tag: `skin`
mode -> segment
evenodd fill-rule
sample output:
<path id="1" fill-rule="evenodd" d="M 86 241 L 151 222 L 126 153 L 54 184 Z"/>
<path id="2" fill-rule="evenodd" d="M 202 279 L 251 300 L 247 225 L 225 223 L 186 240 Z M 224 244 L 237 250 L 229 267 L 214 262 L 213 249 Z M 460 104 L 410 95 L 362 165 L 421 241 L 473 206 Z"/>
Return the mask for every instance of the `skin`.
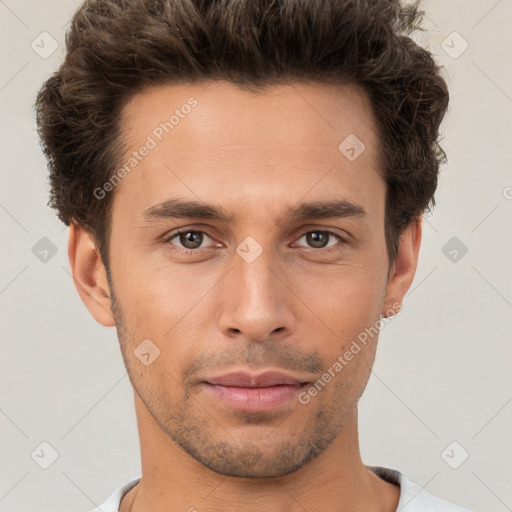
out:
<path id="1" fill-rule="evenodd" d="M 114 189 L 110 249 L 111 288 L 92 236 L 76 223 L 70 226 L 69 259 L 78 293 L 95 319 L 104 326 L 115 326 L 134 393 L 142 460 L 142 481 L 123 498 L 121 511 L 209 511 L 395 511 L 400 488 L 383 481 L 367 469 L 360 458 L 356 406 L 370 375 L 378 339 L 377 335 L 306 405 L 295 399 L 270 412 L 246 412 L 225 407 L 206 393 L 201 379 L 235 370 L 280 370 L 314 384 L 363 331 L 377 323 L 381 314 L 397 308 L 413 281 L 421 239 L 421 217 L 412 223 L 402 235 L 396 261 L 389 265 L 384 234 L 385 183 L 377 145 L 376 124 L 366 93 L 354 85 L 336 86 L 315 84 L 275 85 L 257 94 L 224 82 L 153 87 L 133 96 L 124 109 L 122 122 L 128 157 L 163 120 L 193 96 L 199 103 Z M 220 205 L 233 217 L 229 222 L 191 218 L 145 220 L 143 211 L 174 198 Z M 367 215 L 327 219 L 290 220 L 284 214 L 299 202 L 345 199 L 361 206 Z M 349 161 L 337 148 L 348 134 L 356 134 L 367 148 L 355 161 Z M 262 247 L 262 254 L 249 264 L 235 250 L 250 235 Z M 160 350 L 160 355 L 146 367 L 133 352 L 147 338 Z M 170 238 L 176 228 L 206 231 L 195 246 L 182 237 Z M 315 243 L 310 232 L 322 232 L 331 228 L 346 241 L 327 235 Z"/>

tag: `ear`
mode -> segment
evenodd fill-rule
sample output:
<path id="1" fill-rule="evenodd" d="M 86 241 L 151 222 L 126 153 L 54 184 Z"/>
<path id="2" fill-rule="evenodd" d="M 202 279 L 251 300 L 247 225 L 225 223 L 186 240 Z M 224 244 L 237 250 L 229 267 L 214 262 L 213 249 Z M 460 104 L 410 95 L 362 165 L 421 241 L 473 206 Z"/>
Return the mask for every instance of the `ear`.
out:
<path id="1" fill-rule="evenodd" d="M 420 216 L 413 220 L 401 235 L 396 258 L 390 270 L 383 308 L 381 313 L 384 317 L 396 315 L 400 310 L 404 297 L 413 281 L 416 271 L 422 234 L 422 217 Z"/>
<path id="2" fill-rule="evenodd" d="M 94 243 L 92 235 L 81 226 L 71 222 L 70 227 L 68 245 L 68 255 L 75 285 L 82 300 L 89 311 L 99 324 L 109 327 L 115 326 L 115 321 L 112 312 L 108 281 L 105 269 L 100 257 L 99 252 Z"/>

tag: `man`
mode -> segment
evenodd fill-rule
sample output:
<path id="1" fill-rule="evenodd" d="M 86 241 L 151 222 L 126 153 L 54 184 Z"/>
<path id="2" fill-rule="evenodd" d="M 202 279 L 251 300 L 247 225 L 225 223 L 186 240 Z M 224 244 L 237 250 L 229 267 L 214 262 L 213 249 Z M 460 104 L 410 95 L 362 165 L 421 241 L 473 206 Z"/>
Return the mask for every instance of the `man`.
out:
<path id="1" fill-rule="evenodd" d="M 94 318 L 103 326 L 116 326 L 123 357 L 134 391 L 142 460 L 142 475 L 119 487 L 98 510 L 130 512 L 219 511 L 465 511 L 428 493 L 394 469 L 364 466 L 358 447 L 357 404 L 367 383 L 375 355 L 379 328 L 398 311 L 415 275 L 421 236 L 421 215 L 434 200 L 438 169 L 445 155 L 437 144 L 438 129 L 447 107 L 448 91 L 430 54 L 407 37 L 422 18 L 418 6 L 401 6 L 397 0 L 324 1 L 316 0 L 99 0 L 85 3 L 75 15 L 68 38 L 66 61 L 40 91 L 37 102 L 38 125 L 50 168 L 53 206 L 70 229 L 69 258 L 77 291 Z"/>

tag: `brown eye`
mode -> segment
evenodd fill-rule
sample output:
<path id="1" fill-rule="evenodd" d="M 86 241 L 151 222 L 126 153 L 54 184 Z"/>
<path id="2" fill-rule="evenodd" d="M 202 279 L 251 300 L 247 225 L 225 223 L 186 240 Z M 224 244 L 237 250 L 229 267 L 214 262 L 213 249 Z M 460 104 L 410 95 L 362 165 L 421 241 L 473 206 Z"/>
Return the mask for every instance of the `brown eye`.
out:
<path id="1" fill-rule="evenodd" d="M 195 249 L 201 246 L 203 238 L 203 233 L 191 231 L 181 233 L 178 235 L 180 243 L 187 249 Z"/>
<path id="2" fill-rule="evenodd" d="M 315 231 L 306 234 L 306 240 L 312 247 L 317 248 L 324 248 L 327 244 L 330 236 L 328 233 Z"/>
<path id="3" fill-rule="evenodd" d="M 301 238 L 305 238 L 307 243 L 308 247 L 315 249 L 323 249 L 327 247 L 332 247 L 336 245 L 336 241 L 332 245 L 327 245 L 330 239 L 334 238 L 342 242 L 344 241 L 340 236 L 333 232 L 320 230 L 316 230 L 304 234 Z"/>
<path id="4" fill-rule="evenodd" d="M 200 230 L 183 230 L 174 233 L 168 237 L 165 241 L 166 243 L 170 243 L 184 250 L 192 250 L 205 248 L 201 246 L 206 239 L 211 239 L 206 233 Z M 172 241 L 176 239 L 177 243 Z"/>

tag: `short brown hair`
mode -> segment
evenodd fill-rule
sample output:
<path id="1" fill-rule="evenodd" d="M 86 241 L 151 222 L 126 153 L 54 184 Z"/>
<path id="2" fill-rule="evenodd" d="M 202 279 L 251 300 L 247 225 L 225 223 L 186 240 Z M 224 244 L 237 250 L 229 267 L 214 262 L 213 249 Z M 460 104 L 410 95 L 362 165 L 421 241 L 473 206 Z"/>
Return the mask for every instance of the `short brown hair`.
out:
<path id="1" fill-rule="evenodd" d="M 147 86 L 213 80 L 226 80 L 250 90 L 260 90 L 266 86 L 292 81 L 357 84 L 368 93 L 376 117 L 384 175 L 387 182 L 385 233 L 390 266 L 395 259 L 400 236 L 405 228 L 434 202 L 439 167 L 447 158 L 438 143 L 438 130 L 448 105 L 448 89 L 431 54 L 408 37 L 420 27 L 424 12 L 419 9 L 419 0 L 414 5 L 402 5 L 399 0 L 94 0 L 85 2 L 76 13 L 66 37 L 67 55 L 59 70 L 44 84 L 37 97 L 36 106 L 38 129 L 49 167 L 51 191 L 50 206 L 56 208 L 59 217 L 67 226 L 73 220 L 92 233 L 108 272 L 112 194 L 99 201 L 92 192 L 110 179 L 122 159 L 123 145 L 120 123 L 122 108 L 131 96 Z"/>

